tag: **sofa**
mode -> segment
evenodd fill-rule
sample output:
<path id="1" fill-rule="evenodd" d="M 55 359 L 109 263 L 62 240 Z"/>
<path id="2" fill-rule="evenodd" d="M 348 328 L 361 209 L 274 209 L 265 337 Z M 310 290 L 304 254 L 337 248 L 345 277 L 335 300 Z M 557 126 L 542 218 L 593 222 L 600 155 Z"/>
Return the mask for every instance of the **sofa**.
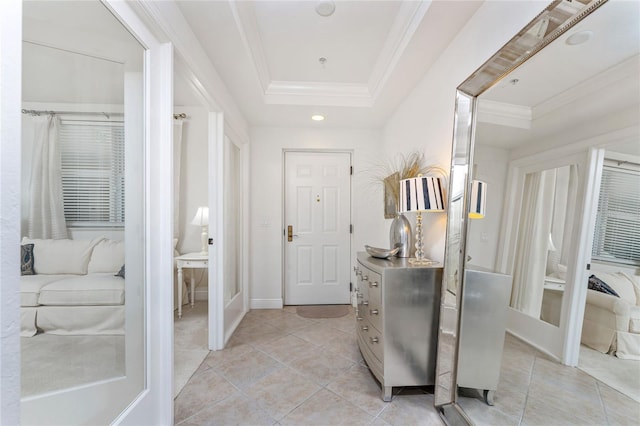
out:
<path id="1" fill-rule="evenodd" d="M 53 240 L 24 238 L 22 242 L 22 267 L 20 284 L 21 322 L 21 336 L 30 337 L 40 332 L 61 335 L 124 335 L 125 302 L 124 242 L 101 238 L 89 240 L 75 240 L 67 239 Z"/>
<path id="2" fill-rule="evenodd" d="M 589 289 L 587 294 L 581 341 L 585 345 L 600 352 L 615 354 L 618 358 L 640 360 L 640 286 L 636 276 L 632 276 L 622 272 L 609 273 L 601 272 L 594 272 L 592 278 L 596 277 L 598 283 L 605 283 L 595 286 L 599 290 Z M 610 295 L 611 289 L 615 293 Z"/>

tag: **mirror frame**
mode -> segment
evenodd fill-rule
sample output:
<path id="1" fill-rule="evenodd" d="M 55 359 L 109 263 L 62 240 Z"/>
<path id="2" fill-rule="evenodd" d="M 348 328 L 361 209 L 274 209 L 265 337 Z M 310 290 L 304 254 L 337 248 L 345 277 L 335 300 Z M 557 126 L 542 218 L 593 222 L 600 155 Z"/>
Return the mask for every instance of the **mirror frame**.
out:
<path id="1" fill-rule="evenodd" d="M 575 0 L 570 3 L 566 0 L 554 0 L 457 88 L 451 161 L 446 239 L 437 355 L 434 403 L 447 424 L 473 424 L 457 403 L 457 369 L 462 295 L 464 288 L 463 273 L 466 261 L 466 252 L 465 248 L 469 197 L 471 193 L 473 151 L 474 145 L 477 97 L 496 84 L 545 47 L 604 4 L 608 0 Z M 548 23 L 544 36 L 539 37 L 532 36 L 546 19 Z M 454 202 L 462 201 L 462 209 L 452 208 Z M 453 296 L 445 300 L 448 291 Z M 460 239 L 453 238 L 457 232 Z M 454 196 L 462 191 L 461 197 Z"/>

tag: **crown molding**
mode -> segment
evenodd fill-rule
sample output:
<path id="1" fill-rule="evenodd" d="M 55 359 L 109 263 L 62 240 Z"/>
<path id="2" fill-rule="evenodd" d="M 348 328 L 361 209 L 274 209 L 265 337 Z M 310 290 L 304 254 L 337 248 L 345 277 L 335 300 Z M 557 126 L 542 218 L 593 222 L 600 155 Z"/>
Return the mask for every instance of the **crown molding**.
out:
<path id="1" fill-rule="evenodd" d="M 432 3 L 430 0 L 414 1 L 402 0 L 399 11 L 394 21 L 368 81 L 368 86 L 374 100 L 377 99 L 384 86 L 396 67 L 398 62 L 415 33 Z"/>
<path id="2" fill-rule="evenodd" d="M 478 114 L 477 118 L 478 122 L 494 124 L 525 129 L 530 129 L 533 115 L 530 107 L 523 106 L 488 100 L 484 100 L 480 99 L 478 106 Z"/>
<path id="3" fill-rule="evenodd" d="M 555 111 L 560 108 L 576 102 L 583 97 L 602 90 L 613 84 L 627 84 L 632 85 L 640 72 L 640 56 L 636 55 L 591 78 L 575 85 L 563 92 L 533 107 L 533 118 L 538 119 Z M 638 90 L 631 87 L 630 90 Z"/>
<path id="4" fill-rule="evenodd" d="M 132 6 L 151 28 L 154 34 L 158 34 L 158 38 L 173 43 L 176 62 L 184 64 L 180 74 L 191 86 L 202 100 L 206 102 L 206 107 L 211 111 L 224 112 L 225 121 L 247 140 L 249 139 L 248 123 L 194 33 L 174 1 L 146 1 L 136 0 L 132 2 Z"/>
<path id="5" fill-rule="evenodd" d="M 369 107 L 373 106 L 373 99 L 366 85 L 313 82 L 281 81 L 273 81 L 268 87 L 265 93 L 264 98 L 265 103 L 269 104 L 288 105 L 311 105 L 334 106 L 359 107 Z"/>
<path id="6" fill-rule="evenodd" d="M 327 105 L 357 107 L 372 107 L 415 33 L 431 4 L 431 0 L 403 0 L 369 78 L 367 84 L 343 84 L 337 83 L 329 84 L 301 81 L 275 81 L 271 78 L 261 36 L 257 25 L 254 7 L 250 1 L 228 0 L 238 30 L 243 43 L 248 52 L 264 94 L 263 99 L 266 104 L 319 105 Z"/>
<path id="7" fill-rule="evenodd" d="M 265 94 L 271 82 L 271 78 L 265 53 L 264 54 L 263 44 L 258 27 L 253 6 L 251 2 L 245 1 L 229 0 L 229 5 L 237 28 L 240 36 L 245 47 L 249 53 L 261 87 Z"/>

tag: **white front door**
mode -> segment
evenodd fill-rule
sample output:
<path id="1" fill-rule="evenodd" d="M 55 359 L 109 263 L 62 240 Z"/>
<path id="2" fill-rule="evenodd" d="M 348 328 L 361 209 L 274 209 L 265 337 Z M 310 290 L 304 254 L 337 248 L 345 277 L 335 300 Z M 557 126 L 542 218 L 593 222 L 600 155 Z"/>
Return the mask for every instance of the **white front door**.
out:
<path id="1" fill-rule="evenodd" d="M 285 230 L 284 234 L 285 254 L 285 278 L 284 301 L 285 305 L 330 304 L 347 304 L 350 300 L 350 198 L 351 154 L 344 152 L 285 152 Z"/>

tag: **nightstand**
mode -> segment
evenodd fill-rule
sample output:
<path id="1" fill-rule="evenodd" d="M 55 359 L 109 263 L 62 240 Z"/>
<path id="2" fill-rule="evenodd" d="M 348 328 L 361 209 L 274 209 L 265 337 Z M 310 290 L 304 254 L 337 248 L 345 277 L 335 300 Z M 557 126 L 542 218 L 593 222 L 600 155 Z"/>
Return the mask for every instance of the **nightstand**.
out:
<path id="1" fill-rule="evenodd" d="M 177 270 L 178 293 L 178 318 L 181 318 L 182 314 L 182 293 L 183 273 L 183 269 L 208 269 L 208 254 L 196 253 L 188 253 L 175 258 Z M 195 302 L 195 281 L 194 274 L 191 272 L 190 283 L 190 303 L 193 308 Z"/>

